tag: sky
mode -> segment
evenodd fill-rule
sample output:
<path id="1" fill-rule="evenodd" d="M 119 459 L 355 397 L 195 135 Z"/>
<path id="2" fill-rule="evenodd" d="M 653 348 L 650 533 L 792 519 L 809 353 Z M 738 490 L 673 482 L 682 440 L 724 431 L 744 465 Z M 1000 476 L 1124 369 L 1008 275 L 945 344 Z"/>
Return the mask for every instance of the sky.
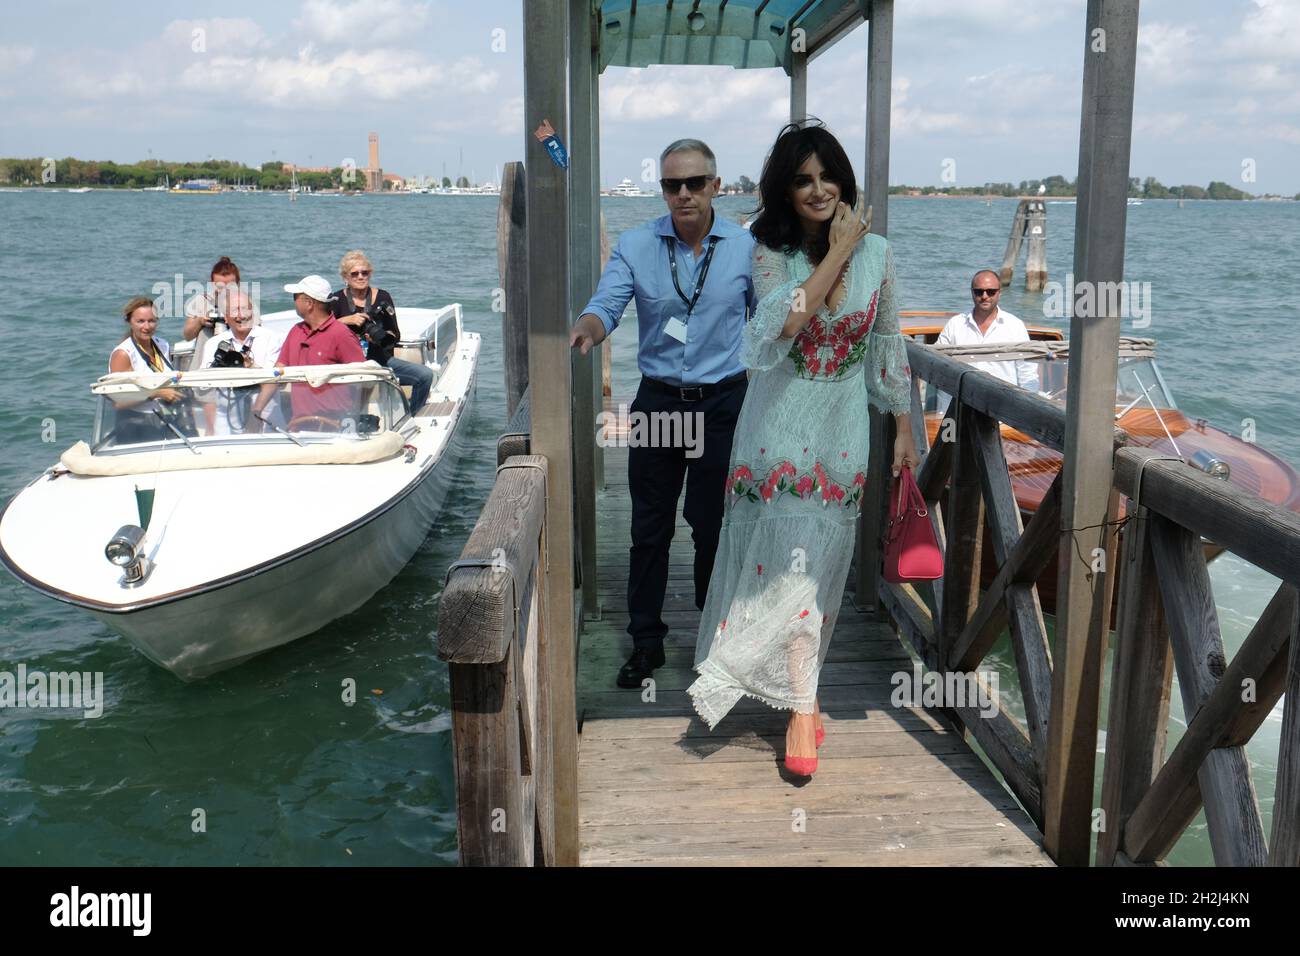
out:
<path id="1" fill-rule="evenodd" d="M 255 166 L 272 159 L 310 166 L 366 165 L 367 132 L 378 132 L 384 170 L 406 176 L 468 176 L 478 182 L 496 179 L 500 165 L 524 156 L 521 0 L 450 3 L 439 0 L 224 0 L 220 5 L 150 0 L 51 0 L 34 4 L 6 4 L 0 41 L 0 156 L 63 157 L 119 161 L 233 159 Z M 966 185 L 1076 175 L 1086 0 L 896 0 L 890 182 L 920 185 Z M 1300 0 L 1142 0 L 1130 174 L 1175 186 L 1220 180 L 1254 193 L 1300 194 Z M 764 156 L 788 114 L 788 79 L 780 69 L 736 70 L 726 67 L 610 68 L 601 77 L 602 183 L 642 179 L 643 162 L 679 136 L 703 138 L 715 149 L 724 181 L 758 177 Z M 860 27 L 809 66 L 809 110 L 839 135 L 861 176 L 864 136 L 867 27 Z"/>

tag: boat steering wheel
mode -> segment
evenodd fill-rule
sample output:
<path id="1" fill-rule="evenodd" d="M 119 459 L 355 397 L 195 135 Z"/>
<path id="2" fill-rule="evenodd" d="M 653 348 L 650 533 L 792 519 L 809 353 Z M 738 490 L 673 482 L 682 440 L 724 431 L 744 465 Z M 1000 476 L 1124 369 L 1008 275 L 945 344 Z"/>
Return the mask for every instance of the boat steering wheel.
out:
<path id="1" fill-rule="evenodd" d="M 295 431 L 295 426 L 312 423 L 321 426 L 318 430 L 334 433 L 341 431 L 340 423 L 332 419 L 317 415 L 302 415 L 294 418 L 288 423 L 287 430 L 291 432 Z"/>

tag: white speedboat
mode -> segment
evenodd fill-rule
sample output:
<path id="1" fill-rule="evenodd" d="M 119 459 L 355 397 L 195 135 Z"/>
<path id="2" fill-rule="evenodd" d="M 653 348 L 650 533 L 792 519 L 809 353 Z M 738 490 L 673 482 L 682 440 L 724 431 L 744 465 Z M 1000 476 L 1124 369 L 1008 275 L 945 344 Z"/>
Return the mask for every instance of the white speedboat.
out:
<path id="1" fill-rule="evenodd" d="M 116 373 L 103 376 L 90 387 L 98 402 L 91 442 L 79 442 L 12 499 L 0 516 L 0 559 L 20 580 L 49 597 L 84 609 L 130 640 L 146 657 L 187 681 L 203 677 L 312 632 L 365 603 L 409 562 L 433 525 L 453 476 L 476 375 L 481 336 L 463 331 L 459 304 L 437 309 L 397 309 L 403 337 L 396 356 L 426 363 L 436 375 L 429 403 L 412 415 L 392 372 L 371 362 L 271 370 L 238 368 L 156 373 Z M 264 326 L 287 330 L 298 316 L 281 312 L 262 317 Z M 249 404 L 265 391 L 264 425 L 249 418 Z"/>

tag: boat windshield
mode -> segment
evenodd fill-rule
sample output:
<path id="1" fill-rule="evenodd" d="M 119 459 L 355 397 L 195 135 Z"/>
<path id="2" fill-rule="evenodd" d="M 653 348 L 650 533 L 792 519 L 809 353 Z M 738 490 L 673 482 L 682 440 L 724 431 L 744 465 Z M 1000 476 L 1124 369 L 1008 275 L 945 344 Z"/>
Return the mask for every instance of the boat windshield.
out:
<path id="1" fill-rule="evenodd" d="M 1166 409 L 1177 409 L 1176 405 L 1153 358 L 1149 356 L 1119 355 L 1115 403 L 1119 408 L 1138 407 Z M 1068 358 L 1049 359 L 1044 357 L 1020 358 L 996 363 L 988 361 L 982 363 L 975 357 L 956 355 L 954 357 L 996 374 L 1009 366 L 1018 365 L 1035 373 L 1039 394 L 1064 403 L 1067 395 Z M 935 411 L 946 405 L 947 399 L 937 388 L 929 387 L 927 391 L 926 411 Z M 1033 376 L 1021 375 L 1024 379 L 1031 380 Z"/>
<path id="2" fill-rule="evenodd" d="M 304 381 L 277 381 L 272 383 L 215 387 L 208 384 L 187 382 L 183 380 L 148 393 L 139 389 L 99 391 L 91 449 L 94 453 L 169 443 L 184 444 L 248 443 L 267 444 L 311 444 L 364 441 L 398 428 L 408 413 L 405 398 L 395 382 L 385 378 L 327 383 L 315 388 Z M 262 400 L 264 389 L 266 399 L 259 419 L 252 414 L 253 404 Z"/>

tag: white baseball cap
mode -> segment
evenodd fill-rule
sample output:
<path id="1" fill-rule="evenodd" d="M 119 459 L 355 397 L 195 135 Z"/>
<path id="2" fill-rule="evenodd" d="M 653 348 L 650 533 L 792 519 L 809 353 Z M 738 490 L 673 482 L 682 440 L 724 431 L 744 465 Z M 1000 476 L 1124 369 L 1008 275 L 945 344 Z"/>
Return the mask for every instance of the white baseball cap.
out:
<path id="1" fill-rule="evenodd" d="M 302 293 L 319 302 L 326 302 L 331 294 L 330 283 L 324 278 L 318 275 L 308 275 L 297 283 L 291 283 L 284 286 L 285 291 L 292 294 Z"/>

